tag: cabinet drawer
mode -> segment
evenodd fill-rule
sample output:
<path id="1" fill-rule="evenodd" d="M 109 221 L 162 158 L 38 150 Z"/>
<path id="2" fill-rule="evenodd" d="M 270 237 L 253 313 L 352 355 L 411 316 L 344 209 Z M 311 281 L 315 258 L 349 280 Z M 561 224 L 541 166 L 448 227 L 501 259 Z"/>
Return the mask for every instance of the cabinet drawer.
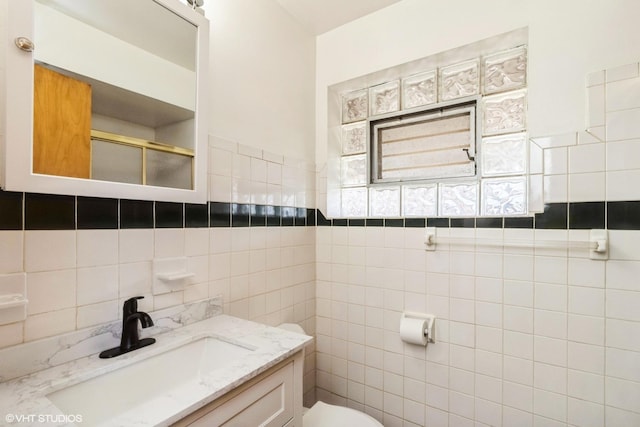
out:
<path id="1" fill-rule="evenodd" d="M 213 403 L 203 408 L 190 416 L 191 421 L 188 425 L 198 427 L 245 427 L 250 426 L 281 427 L 288 423 L 294 416 L 294 375 L 293 362 L 289 362 L 269 375 L 244 386 Z"/>

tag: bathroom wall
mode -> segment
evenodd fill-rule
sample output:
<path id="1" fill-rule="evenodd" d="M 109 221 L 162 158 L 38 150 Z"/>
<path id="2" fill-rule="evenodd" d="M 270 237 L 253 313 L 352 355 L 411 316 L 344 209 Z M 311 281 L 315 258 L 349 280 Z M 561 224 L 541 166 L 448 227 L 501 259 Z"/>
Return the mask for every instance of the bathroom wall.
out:
<path id="1" fill-rule="evenodd" d="M 640 424 L 640 349 L 635 338 L 640 330 L 638 273 L 640 253 L 635 243 L 640 236 L 637 183 L 640 163 L 635 160 L 640 136 L 637 124 L 640 83 L 637 44 L 640 35 L 628 13 L 640 11 L 633 2 L 517 2 L 457 2 L 453 12 L 450 4 L 407 0 L 318 37 L 316 105 L 317 162 L 323 166 L 326 150 L 327 86 L 518 28 L 529 27 L 528 120 L 532 151 L 530 166 L 541 213 L 529 218 L 319 219 L 316 240 L 317 279 L 317 398 L 363 410 L 388 426 L 630 426 Z M 436 314 L 436 342 L 424 348 L 402 343 L 397 330 L 403 310 Z M 609 228 L 609 260 L 590 260 L 588 249 L 572 247 L 586 241 L 592 228 Z M 441 243 L 432 251 L 424 251 L 425 226 L 436 226 L 437 236 L 466 239 L 454 244 Z"/>
<path id="2" fill-rule="evenodd" d="M 275 325 L 284 322 L 299 322 L 312 335 L 315 328 L 315 267 L 315 175 L 313 129 L 314 40 L 274 2 L 226 1 L 208 1 L 205 7 L 211 23 L 209 118 L 209 205 L 197 205 L 0 192 L 0 275 L 26 273 L 28 305 L 26 320 L 0 326 L 0 348 L 109 322 L 119 317 L 123 300 L 133 295 L 144 295 L 140 310 L 153 310 L 223 294 L 226 313 Z M 159 295 L 152 295 L 152 267 L 154 259 L 185 255 L 195 275 L 182 291 Z M 306 366 L 305 391 L 313 393 L 314 347 L 310 347 Z"/>

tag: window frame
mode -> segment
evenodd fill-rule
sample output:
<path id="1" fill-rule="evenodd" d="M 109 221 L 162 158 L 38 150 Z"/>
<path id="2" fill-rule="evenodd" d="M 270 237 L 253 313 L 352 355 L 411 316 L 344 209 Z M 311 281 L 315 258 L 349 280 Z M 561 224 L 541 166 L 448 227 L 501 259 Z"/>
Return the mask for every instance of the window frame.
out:
<path id="1" fill-rule="evenodd" d="M 478 96 L 473 96 L 446 102 L 443 102 L 405 111 L 390 113 L 383 116 L 372 117 L 367 119 L 366 127 L 368 166 L 367 186 L 372 186 L 396 184 L 406 184 L 433 183 L 467 181 L 471 180 L 478 181 L 481 174 L 481 146 L 478 142 L 482 140 L 480 109 L 480 100 Z M 474 164 L 474 173 L 468 175 L 412 178 L 408 177 L 400 178 L 377 178 L 378 174 L 379 149 L 377 138 L 379 128 L 395 126 L 401 121 L 407 124 L 457 115 L 468 111 L 470 115 L 470 127 L 469 134 L 474 138 L 470 143 L 469 155 Z"/>

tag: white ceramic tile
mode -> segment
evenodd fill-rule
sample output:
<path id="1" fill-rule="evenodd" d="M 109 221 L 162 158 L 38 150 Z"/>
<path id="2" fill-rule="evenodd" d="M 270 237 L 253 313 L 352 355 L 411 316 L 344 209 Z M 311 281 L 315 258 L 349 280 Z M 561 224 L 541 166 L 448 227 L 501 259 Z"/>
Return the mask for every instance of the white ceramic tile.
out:
<path id="1" fill-rule="evenodd" d="M 533 418 L 531 413 L 529 412 L 522 411 L 508 407 L 503 407 L 503 425 L 506 426 L 533 427 Z"/>
<path id="2" fill-rule="evenodd" d="M 589 144 L 603 142 L 602 138 L 598 138 L 594 135 L 586 130 L 578 132 L 578 144 Z"/>
<path id="3" fill-rule="evenodd" d="M 483 302 L 476 302 L 476 306 L 475 310 L 476 314 L 476 324 L 489 327 L 500 328 L 502 327 L 502 306 L 499 304 Z"/>
<path id="4" fill-rule="evenodd" d="M 599 345 L 604 345 L 605 335 L 605 323 L 604 319 L 600 317 L 585 316 L 569 314 L 568 319 L 568 327 L 567 336 L 569 340 L 588 344 Z"/>
<path id="5" fill-rule="evenodd" d="M 587 118 L 587 127 L 601 126 L 605 124 L 605 85 L 598 85 L 587 88 L 588 113 Z"/>
<path id="6" fill-rule="evenodd" d="M 27 308 L 28 315 L 30 315 L 75 307 L 76 303 L 76 274 L 74 269 L 62 270 L 31 273 L 27 274 L 27 297 L 29 301 Z"/>
<path id="7" fill-rule="evenodd" d="M 539 174 L 535 175 L 528 175 L 528 183 L 529 187 L 528 192 L 528 209 L 530 213 L 535 212 L 542 212 L 544 209 L 544 182 L 543 175 Z M 566 192 L 566 177 L 565 179 L 565 194 Z"/>
<path id="8" fill-rule="evenodd" d="M 151 262 L 139 262 L 137 263 L 120 264 L 119 269 L 119 298 L 126 298 L 151 293 Z"/>
<path id="9" fill-rule="evenodd" d="M 571 313 L 594 316 L 604 316 L 605 310 L 605 293 L 603 289 L 569 286 L 568 291 L 568 311 Z"/>
<path id="10" fill-rule="evenodd" d="M 605 82 L 605 71 L 603 70 L 599 70 L 601 71 L 596 71 L 588 74 L 586 79 L 587 81 L 587 87 L 602 84 L 606 83 Z"/>
<path id="11" fill-rule="evenodd" d="M 267 162 L 263 160 L 256 158 L 252 157 L 250 162 L 251 174 L 251 180 L 258 182 L 267 182 Z"/>
<path id="12" fill-rule="evenodd" d="M 502 426 L 502 406 L 497 403 L 477 399 L 476 401 L 475 420 L 484 424 L 479 424 L 476 422 L 476 426 L 480 427 L 487 426 L 494 426 L 498 427 Z"/>
<path id="13" fill-rule="evenodd" d="M 230 151 L 216 148 L 211 148 L 209 151 L 209 173 L 228 177 L 232 177 L 232 160 L 233 156 Z"/>
<path id="14" fill-rule="evenodd" d="M 532 283 L 525 281 L 525 282 L 509 280 L 505 280 L 504 285 L 504 303 L 517 306 L 528 307 L 533 307 L 534 301 L 534 288 Z"/>
<path id="15" fill-rule="evenodd" d="M 567 394 L 567 368 L 535 362 L 534 365 L 534 386 L 535 388 L 562 394 Z"/>
<path id="16" fill-rule="evenodd" d="M 639 259 L 637 243 L 640 236 L 640 231 L 630 230 L 609 230 L 609 237 L 615 244 L 610 246 L 610 260 L 630 260 L 635 261 Z"/>
<path id="17" fill-rule="evenodd" d="M 600 142 L 604 142 L 606 138 L 606 126 L 593 126 L 595 127 L 588 128 L 587 131 L 590 135 L 598 141 Z"/>
<path id="18" fill-rule="evenodd" d="M 24 231 L 1 230 L 0 233 L 0 273 L 5 274 L 18 272 L 23 270 L 23 257 L 24 253 L 23 246 Z"/>
<path id="19" fill-rule="evenodd" d="M 606 82 L 608 83 L 620 80 L 633 78 L 638 77 L 638 63 L 632 63 L 630 64 L 622 65 L 614 68 L 610 68 L 606 70 Z"/>
<path id="20" fill-rule="evenodd" d="M 534 413 L 546 417 L 559 421 L 565 421 L 567 416 L 567 400 L 566 396 L 541 390 L 534 389 Z"/>
<path id="21" fill-rule="evenodd" d="M 590 260 L 577 258 L 569 258 L 568 275 L 568 284 L 578 286 L 587 286 L 597 288 L 603 288 L 605 283 L 605 263 L 597 263 Z M 640 275 L 640 264 L 638 267 L 638 272 Z M 610 267 L 607 266 L 607 274 Z M 607 279 L 607 283 L 609 283 L 609 279 Z"/>
<path id="22" fill-rule="evenodd" d="M 636 169 L 640 169 L 640 140 L 628 140 L 630 141 L 612 142 L 606 143 L 606 171 Z"/>
<path id="23" fill-rule="evenodd" d="M 231 192 L 232 194 L 232 178 L 224 176 L 216 175 L 209 175 L 209 200 L 228 203 L 232 201 Z"/>
<path id="24" fill-rule="evenodd" d="M 118 230 L 77 230 L 77 267 L 85 267 L 116 264 L 118 261 Z"/>
<path id="25" fill-rule="evenodd" d="M 545 257 L 539 256 L 535 258 L 534 276 L 536 281 L 540 282 L 558 284 L 565 284 L 567 279 L 567 260 L 560 257 Z"/>
<path id="26" fill-rule="evenodd" d="M 604 376 L 575 370 L 569 370 L 567 380 L 568 388 L 567 393 L 569 396 L 588 401 L 601 404 L 604 403 Z"/>
<path id="27" fill-rule="evenodd" d="M 24 330 L 24 322 L 18 322 L 5 325 L 0 325 L 0 348 L 3 348 L 11 346 L 22 343 L 24 339 L 23 328 Z"/>
<path id="28" fill-rule="evenodd" d="M 150 229 L 133 229 L 129 230 L 119 230 L 119 261 L 122 263 L 126 263 L 151 260 L 154 254 L 154 230 Z"/>
<path id="29" fill-rule="evenodd" d="M 557 148 L 548 148 L 544 150 L 544 171 L 545 175 L 566 174 L 568 171 L 568 149 L 565 147 L 559 147 Z"/>
<path id="30" fill-rule="evenodd" d="M 631 109 L 607 113 L 606 120 L 606 133 L 607 141 L 612 141 L 632 139 L 640 137 L 640 108 Z"/>
<path id="31" fill-rule="evenodd" d="M 251 193 L 253 189 L 252 182 L 247 179 L 235 178 L 234 176 L 231 183 L 231 202 L 236 203 L 243 203 L 247 204 L 251 202 Z"/>
<path id="32" fill-rule="evenodd" d="M 505 356 L 503 361 L 504 367 L 503 375 L 505 381 L 511 381 L 511 382 L 527 386 L 533 386 L 533 361 L 524 359 L 517 357 Z"/>
<path id="33" fill-rule="evenodd" d="M 528 308 L 512 306 L 508 306 L 504 305 L 504 329 L 526 333 L 533 333 L 534 328 L 533 321 L 533 310 Z"/>
<path id="34" fill-rule="evenodd" d="M 640 179 L 640 170 L 627 170 L 623 171 L 612 171 L 606 173 L 606 199 L 609 201 L 632 200 L 640 198 L 640 187 L 633 185 L 628 185 L 629 182 L 638 182 Z"/>
<path id="35" fill-rule="evenodd" d="M 541 137 L 531 138 L 531 141 L 540 147 L 544 149 L 553 148 L 572 146 L 577 144 L 577 133 L 573 132 L 571 133 Z"/>
<path id="36" fill-rule="evenodd" d="M 566 202 L 568 199 L 568 182 L 567 175 L 545 175 L 543 184 L 544 188 L 544 194 L 543 199 L 545 203 L 557 203 Z"/>
<path id="37" fill-rule="evenodd" d="M 640 78 L 636 77 L 636 78 L 618 81 L 607 84 L 606 89 L 606 107 L 608 112 L 627 109 L 638 108 L 640 107 L 640 101 L 637 100 L 640 96 Z"/>
<path id="38" fill-rule="evenodd" d="M 566 366 L 567 362 L 567 344 L 566 340 L 538 336 L 534 336 L 534 353 L 536 361 L 559 366 Z"/>
<path id="39" fill-rule="evenodd" d="M 638 307 L 640 303 L 640 292 L 636 292 L 621 290 L 606 289 L 606 309 L 607 317 L 625 320 L 636 321 L 640 321 L 640 313 L 638 313 Z"/>
<path id="40" fill-rule="evenodd" d="M 525 359 L 533 359 L 534 349 L 534 343 L 533 336 L 529 334 L 525 334 L 518 332 L 508 331 L 504 331 L 504 354 L 507 355 Z"/>
<path id="41" fill-rule="evenodd" d="M 597 404 L 579 399 L 569 398 L 568 401 L 568 409 L 567 420 L 570 425 L 589 427 L 598 427 L 606 425 L 604 419 L 605 409 L 603 405 Z"/>
<path id="42" fill-rule="evenodd" d="M 119 308 L 117 300 L 77 307 L 77 328 L 79 329 L 110 322 L 117 320 Z"/>
<path id="43" fill-rule="evenodd" d="M 502 382 L 500 379 L 483 375 L 475 374 L 475 396 L 484 399 L 494 402 L 502 403 Z"/>
<path id="44" fill-rule="evenodd" d="M 503 352 L 503 341 L 502 332 L 500 329 L 481 326 L 476 326 L 476 348 L 495 352 Z"/>
<path id="45" fill-rule="evenodd" d="M 605 172 L 598 172 L 596 173 L 589 173 L 571 174 L 569 177 L 569 202 L 588 202 L 598 200 L 604 200 L 606 195 L 605 180 Z"/>
<path id="46" fill-rule="evenodd" d="M 24 327 L 24 337 L 25 341 L 32 341 L 41 338 L 57 335 L 74 330 L 76 327 L 76 307 L 62 310 L 49 312 L 31 316 L 26 319 Z"/>
<path id="47" fill-rule="evenodd" d="M 597 144 L 591 144 L 574 146 L 568 148 L 569 158 L 569 174 L 581 173 L 600 172 L 605 170 L 605 143 L 599 143 Z"/>
<path id="48" fill-rule="evenodd" d="M 640 383 L 622 380 L 615 378 L 607 377 L 605 383 L 606 391 L 606 404 L 612 406 L 622 409 L 638 412 L 637 404 L 640 400 Z"/>
<path id="49" fill-rule="evenodd" d="M 453 414 L 459 415 L 463 417 L 469 418 L 473 418 L 474 414 L 474 401 L 473 396 L 461 393 L 450 391 L 449 394 L 449 411 Z M 461 425 L 459 424 L 453 424 L 456 425 Z"/>
<path id="50" fill-rule="evenodd" d="M 571 369 L 575 369 L 593 373 L 596 374 L 604 374 L 605 370 L 605 347 L 593 345 L 574 342 L 568 342 L 568 367 Z"/>
<path id="51" fill-rule="evenodd" d="M 541 336 L 562 339 L 566 339 L 567 335 L 567 331 L 566 327 L 567 321 L 567 315 L 568 314 L 554 311 L 536 310 L 534 312 L 535 321 L 534 319 L 534 331 L 536 335 Z"/>
<path id="52" fill-rule="evenodd" d="M 525 411 L 531 412 L 533 407 L 533 388 L 529 386 L 513 383 L 506 380 L 503 385 L 503 404 L 515 408 Z"/>
<path id="53" fill-rule="evenodd" d="M 118 266 L 106 266 L 83 268 L 77 270 L 77 305 L 84 305 L 116 299 L 118 298 Z"/>
<path id="54" fill-rule="evenodd" d="M 74 268 L 76 264 L 76 232 L 65 230 L 41 230 L 36 231 L 25 231 L 25 241 L 24 245 L 25 257 L 25 272 L 45 271 Z"/>
<path id="55" fill-rule="evenodd" d="M 243 180 L 251 180 L 251 159 L 248 155 L 237 154 L 233 154 L 232 161 L 232 177 L 237 178 Z"/>
<path id="56" fill-rule="evenodd" d="M 634 351 L 630 351 L 607 347 L 606 352 L 606 375 L 609 376 L 637 382 L 640 382 L 640 352 Z"/>
<path id="57" fill-rule="evenodd" d="M 227 139 L 212 135 L 209 135 L 208 141 L 210 149 L 213 147 L 233 152 L 237 151 L 238 144 L 235 142 Z"/>
<path id="58" fill-rule="evenodd" d="M 185 231 L 184 227 L 179 229 L 154 229 L 154 258 L 180 257 L 185 255 Z"/>
<path id="59" fill-rule="evenodd" d="M 640 414 L 616 408 L 609 406 L 606 407 L 605 421 L 605 425 L 622 426 L 631 426 L 640 425 Z"/>

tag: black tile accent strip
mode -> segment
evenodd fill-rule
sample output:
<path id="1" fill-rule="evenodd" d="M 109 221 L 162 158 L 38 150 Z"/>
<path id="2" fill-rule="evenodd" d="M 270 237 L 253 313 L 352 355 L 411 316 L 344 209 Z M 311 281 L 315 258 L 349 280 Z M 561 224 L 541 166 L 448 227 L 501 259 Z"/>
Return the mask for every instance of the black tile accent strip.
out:
<path id="1" fill-rule="evenodd" d="M 603 229 L 605 226 L 605 202 L 586 202 L 584 203 L 569 203 L 569 229 Z"/>
<path id="2" fill-rule="evenodd" d="M 614 202 L 607 202 L 607 228 L 614 230 L 640 230 L 640 201 L 618 201 Z"/>
<path id="3" fill-rule="evenodd" d="M 335 226 L 347 226 L 348 224 L 347 219 L 333 219 L 332 221 L 332 225 Z"/>
<path id="4" fill-rule="evenodd" d="M 209 217 L 208 204 L 194 204 L 187 203 L 185 206 L 185 228 L 209 228 Z"/>
<path id="5" fill-rule="evenodd" d="M 231 204 L 231 227 L 250 227 L 250 205 L 242 204 Z"/>
<path id="6" fill-rule="evenodd" d="M 320 226 L 331 226 L 331 220 L 327 219 L 324 215 L 321 210 L 317 209 L 317 225 Z"/>
<path id="7" fill-rule="evenodd" d="M 284 226 L 294 226 L 295 222 L 296 210 L 294 207 L 281 207 L 281 225 Z"/>
<path id="8" fill-rule="evenodd" d="M 533 229 L 534 225 L 534 217 L 504 217 L 504 228 L 520 228 Z"/>
<path id="9" fill-rule="evenodd" d="M 266 207 L 263 205 L 251 205 L 251 210 L 250 208 L 251 213 L 250 226 L 255 227 L 262 227 L 266 226 Z"/>
<path id="10" fill-rule="evenodd" d="M 231 203 L 214 202 L 210 202 L 209 207 L 209 218 L 211 227 L 231 227 Z"/>
<path id="11" fill-rule="evenodd" d="M 475 228 L 476 226 L 476 219 L 474 218 L 451 218 L 450 222 L 450 226 L 453 228 Z"/>
<path id="12" fill-rule="evenodd" d="M 184 228 L 184 204 L 180 203 L 164 202 L 155 202 L 155 228 Z"/>
<path id="13" fill-rule="evenodd" d="M 153 206 L 153 202 L 149 201 L 131 200 L 120 200 L 120 229 L 127 229 L 153 228 L 154 224 Z"/>
<path id="14" fill-rule="evenodd" d="M 480 218 L 476 218 L 476 227 L 479 228 L 503 228 L 503 218 L 492 218 L 482 217 Z"/>
<path id="15" fill-rule="evenodd" d="M 74 230 L 76 227 L 75 214 L 76 216 L 76 201 L 74 196 L 30 193 L 26 193 L 25 198 L 25 230 Z"/>
<path id="16" fill-rule="evenodd" d="M 535 229 L 567 229 L 568 217 L 568 203 L 554 203 L 545 205 L 543 213 L 535 214 Z"/>
<path id="17" fill-rule="evenodd" d="M 281 207 L 277 206 L 266 206 L 266 225 L 270 227 L 277 226 L 277 227 L 281 226 Z"/>
<path id="18" fill-rule="evenodd" d="M 448 218 L 427 218 L 427 227 L 441 227 L 448 228 L 450 225 L 450 219 Z"/>
<path id="19" fill-rule="evenodd" d="M 365 225 L 365 219 L 349 219 L 348 222 L 348 226 L 353 227 L 351 226 L 360 227 L 364 227 Z"/>
<path id="20" fill-rule="evenodd" d="M 0 190 L 0 230 L 23 230 L 23 193 L 19 192 L 8 192 Z"/>
<path id="21" fill-rule="evenodd" d="M 77 197 L 77 228 L 85 230 L 88 229 L 118 229 L 118 199 L 114 199 L 87 197 Z"/>
<path id="22" fill-rule="evenodd" d="M 393 218 L 391 219 L 385 219 L 384 224 L 385 222 L 385 227 L 404 227 L 404 220 L 402 219 Z"/>
<path id="23" fill-rule="evenodd" d="M 382 227 L 384 224 L 384 220 L 382 219 L 372 218 L 370 219 L 368 218 L 364 220 L 367 227 Z"/>
<path id="24" fill-rule="evenodd" d="M 306 217 L 307 213 L 305 208 L 296 208 L 296 214 L 294 222 L 295 227 L 296 226 L 306 226 Z"/>
<path id="25" fill-rule="evenodd" d="M 309 226 L 315 226 L 316 224 L 316 209 L 306 209 L 306 225 Z"/>
<path id="26" fill-rule="evenodd" d="M 410 228 L 424 228 L 426 225 L 426 219 L 424 218 L 405 218 L 405 227 Z"/>

